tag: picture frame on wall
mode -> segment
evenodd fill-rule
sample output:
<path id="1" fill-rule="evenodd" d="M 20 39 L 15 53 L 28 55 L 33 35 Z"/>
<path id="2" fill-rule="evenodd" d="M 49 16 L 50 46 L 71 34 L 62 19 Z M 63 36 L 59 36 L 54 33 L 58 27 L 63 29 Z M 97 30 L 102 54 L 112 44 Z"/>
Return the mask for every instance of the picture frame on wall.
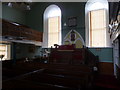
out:
<path id="1" fill-rule="evenodd" d="M 68 20 L 68 25 L 69 27 L 73 27 L 77 26 L 77 17 L 69 17 Z"/>

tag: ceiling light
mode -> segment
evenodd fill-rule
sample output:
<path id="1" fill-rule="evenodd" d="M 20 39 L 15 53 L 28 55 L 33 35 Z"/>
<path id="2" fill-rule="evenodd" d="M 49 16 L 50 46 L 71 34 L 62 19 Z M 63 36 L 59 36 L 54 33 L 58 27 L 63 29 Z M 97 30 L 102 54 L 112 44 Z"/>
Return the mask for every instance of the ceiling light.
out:
<path id="1" fill-rule="evenodd" d="M 9 7 L 12 7 L 12 3 L 10 1 L 8 4 Z"/>
<path id="2" fill-rule="evenodd" d="M 12 24 L 19 26 L 20 24 L 12 22 L 14 23 Z"/>
<path id="3" fill-rule="evenodd" d="M 10 7 L 17 8 L 23 10 L 31 10 L 31 8 L 32 2 L 9 2 L 6 4 Z"/>
<path id="4" fill-rule="evenodd" d="M 29 5 L 27 5 L 27 10 L 30 10 L 31 9 Z"/>

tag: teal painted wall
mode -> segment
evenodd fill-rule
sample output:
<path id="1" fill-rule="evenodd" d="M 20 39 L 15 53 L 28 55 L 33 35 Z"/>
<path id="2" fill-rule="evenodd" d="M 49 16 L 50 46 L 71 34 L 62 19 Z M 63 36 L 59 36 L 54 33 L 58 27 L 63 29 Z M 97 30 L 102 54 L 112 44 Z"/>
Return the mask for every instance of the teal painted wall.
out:
<path id="1" fill-rule="evenodd" d="M 3 4 L 2 5 L 2 18 L 10 21 L 16 22 L 22 24 L 24 24 L 25 26 L 26 22 L 26 15 L 25 11 L 20 10 L 9 7 L 7 5 Z"/>
<path id="2" fill-rule="evenodd" d="M 0 18 L 2 18 L 2 3 L 0 1 Z"/>
<path id="3" fill-rule="evenodd" d="M 68 32 L 72 29 L 73 29 L 80 33 L 80 34 L 83 38 L 85 41 L 85 10 L 84 6 L 85 8 L 85 3 L 81 2 L 79 3 L 65 3 L 65 5 L 62 10 L 63 10 L 62 24 L 62 40 L 62 42 L 64 38 Z M 77 26 L 75 27 L 68 27 L 68 20 L 69 17 L 77 17 Z M 67 26 L 64 26 L 63 24 L 66 23 L 67 25 Z"/>
<path id="4" fill-rule="evenodd" d="M 16 53 L 16 59 L 27 58 L 32 58 L 36 56 L 41 56 L 40 50 L 41 52 L 41 47 L 40 46 L 36 46 L 34 47 L 33 45 L 27 44 L 17 43 L 16 46 L 16 52 L 13 53 Z M 34 49 L 33 53 L 32 51 L 31 53 L 30 50 L 33 46 Z"/>
<path id="5" fill-rule="evenodd" d="M 39 31 L 43 31 L 43 14 L 45 10 L 49 5 L 54 4 L 58 5 L 60 8 L 62 12 L 62 14 L 62 42 L 65 36 L 71 29 L 75 29 L 76 31 L 80 33 L 84 40 L 85 40 L 85 4 L 87 3 L 83 2 L 61 2 L 57 3 L 53 2 L 47 3 L 49 2 L 38 2 L 38 3 L 32 6 L 32 10 L 26 12 L 11 8 L 4 5 L 3 4 L 2 14 L 4 19 L 6 19 L 17 22 L 23 24 L 24 24 L 34 29 Z M 113 49 L 111 48 L 100 48 L 99 50 L 95 48 L 89 48 L 90 51 L 94 54 L 99 56 L 100 62 L 113 62 Z M 39 57 L 40 53 L 39 51 L 41 50 L 40 46 L 39 49 L 37 46 L 35 53 L 29 53 L 28 50 L 29 45 L 25 44 L 19 44 L 20 50 L 21 50 L 20 53 L 17 53 L 16 56 L 17 59 L 27 57 L 33 57 L 33 56 L 38 54 Z M 69 17 L 77 17 L 77 26 L 75 27 L 68 27 L 68 20 Z M 66 23 L 67 25 L 67 26 L 64 26 L 63 24 Z"/>
<path id="6" fill-rule="evenodd" d="M 66 35 L 71 29 L 75 29 L 76 31 L 80 33 L 80 34 L 83 38 L 85 41 L 85 4 L 87 3 L 83 2 L 62 2 L 56 3 L 50 2 L 52 3 L 39 3 L 35 6 L 34 7 L 32 10 L 33 11 L 27 12 L 30 13 L 26 15 L 28 15 L 27 18 L 27 25 L 30 26 L 30 27 L 40 31 L 43 31 L 43 14 L 45 10 L 49 5 L 54 4 L 58 5 L 60 8 L 62 12 L 62 38 L 62 42 L 63 40 Z M 90 51 L 94 54 L 99 56 L 99 61 L 102 62 L 113 62 L 113 49 L 111 48 L 99 48 L 99 50 L 95 48 L 89 48 Z M 77 17 L 77 26 L 75 27 L 68 27 L 68 20 L 69 17 Z M 67 26 L 64 26 L 63 24 L 66 23 L 67 25 Z"/>
<path id="7" fill-rule="evenodd" d="M 8 5 L 3 4 L 2 9 L 2 15 L 3 17 L 1 18 L 16 22 L 18 22 L 18 23 L 26 25 L 34 29 L 39 31 L 43 31 L 43 14 L 45 10 L 49 5 L 54 4 L 58 5 L 60 8 L 62 12 L 62 40 L 68 32 L 72 29 L 74 29 L 78 31 L 81 35 L 83 38 L 84 40 L 85 38 L 85 14 L 84 16 L 85 12 L 85 3 L 83 2 L 61 2 L 57 3 L 53 2 L 47 3 L 49 2 L 38 2 L 38 3 L 32 6 L 32 10 L 28 11 L 24 11 L 12 8 L 7 6 Z M 63 24 L 66 23 L 68 24 L 68 18 L 70 17 L 77 17 L 77 27 L 71 28 L 67 26 L 64 27 Z"/>
<path id="8" fill-rule="evenodd" d="M 35 6 L 33 6 L 32 10 L 28 11 L 26 17 L 26 22 L 27 26 L 28 26 L 34 29 L 39 31 L 43 31 L 43 16 L 42 16 L 44 12 L 44 4 L 42 3 L 37 2 L 39 3 L 35 4 Z"/>
<path id="9" fill-rule="evenodd" d="M 30 12 L 26 12 L 28 13 L 26 17 L 27 18 L 27 22 L 26 24 L 30 27 L 40 31 L 43 31 L 43 15 L 46 8 L 50 5 L 54 4 L 59 6 L 62 12 L 62 40 L 68 32 L 72 29 L 76 29 L 81 35 L 83 38 L 84 40 L 85 38 L 85 10 L 84 6 L 85 8 L 85 3 L 83 2 L 61 2 L 57 3 L 53 2 L 49 3 L 42 2 L 44 3 L 38 3 L 34 6 Z M 66 23 L 68 24 L 68 18 L 70 17 L 77 17 L 77 27 L 71 28 L 67 26 L 64 27 L 63 24 Z"/>
<path id="10" fill-rule="evenodd" d="M 113 62 L 113 48 L 89 48 L 90 51 L 95 55 L 99 56 L 99 61 L 102 62 Z"/>
<path id="11" fill-rule="evenodd" d="M 30 52 L 29 49 L 30 51 L 31 46 L 34 46 L 30 44 L 16 43 L 10 43 L 11 49 L 11 61 L 12 59 L 14 64 L 16 61 L 16 60 L 20 59 L 27 58 L 31 59 L 35 57 L 39 57 L 43 54 L 41 54 L 42 49 L 41 46 L 35 46 L 34 52 Z M 9 44 L 9 43 L 8 42 L 8 44 Z"/>

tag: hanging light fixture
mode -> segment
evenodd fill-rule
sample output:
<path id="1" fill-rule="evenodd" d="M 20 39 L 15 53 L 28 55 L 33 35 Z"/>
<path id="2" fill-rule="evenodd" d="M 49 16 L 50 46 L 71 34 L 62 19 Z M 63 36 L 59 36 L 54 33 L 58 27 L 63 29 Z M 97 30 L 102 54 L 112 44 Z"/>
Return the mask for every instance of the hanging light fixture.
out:
<path id="1" fill-rule="evenodd" d="M 8 1 L 7 6 L 15 8 L 18 8 L 24 10 L 31 10 L 32 1 L 30 0 L 31 1 L 23 2 L 9 2 Z"/>
<path id="2" fill-rule="evenodd" d="M 9 2 L 8 5 L 10 7 L 12 7 L 13 6 L 11 2 Z"/>
<path id="3" fill-rule="evenodd" d="M 31 10 L 30 5 L 27 5 L 27 10 Z"/>

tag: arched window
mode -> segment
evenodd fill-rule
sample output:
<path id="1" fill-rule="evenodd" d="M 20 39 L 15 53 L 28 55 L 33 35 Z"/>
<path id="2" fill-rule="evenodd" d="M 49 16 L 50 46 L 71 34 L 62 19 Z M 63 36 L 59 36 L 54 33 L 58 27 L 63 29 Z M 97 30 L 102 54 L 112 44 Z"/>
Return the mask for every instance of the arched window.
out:
<path id="1" fill-rule="evenodd" d="M 43 46 L 42 44 L 43 48 L 50 48 L 50 47 L 55 45 L 53 44 L 57 44 L 61 45 L 61 12 L 60 8 L 56 5 L 51 5 L 47 7 L 44 13 L 44 25 L 43 40 Z"/>
<path id="2" fill-rule="evenodd" d="M 110 43 L 110 39 L 108 31 L 109 20 L 108 7 L 108 1 L 106 0 L 88 0 L 88 3 L 87 1 L 85 9 L 85 13 L 86 17 L 85 15 L 86 29 L 86 46 L 91 47 L 107 47 L 111 46 Z"/>

